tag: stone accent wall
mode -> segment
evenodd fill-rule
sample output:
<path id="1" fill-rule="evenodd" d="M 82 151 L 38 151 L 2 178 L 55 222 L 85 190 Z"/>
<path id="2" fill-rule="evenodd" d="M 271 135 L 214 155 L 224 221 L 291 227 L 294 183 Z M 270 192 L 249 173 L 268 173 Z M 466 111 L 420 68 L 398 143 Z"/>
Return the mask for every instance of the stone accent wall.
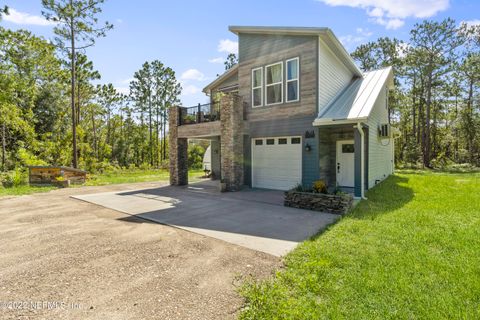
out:
<path id="1" fill-rule="evenodd" d="M 337 195 L 314 193 L 291 191 L 285 192 L 284 205 L 290 207 L 298 208 L 331 213 L 344 215 L 349 210 L 353 202 L 353 198 L 350 194 L 344 195 Z"/>
<path id="2" fill-rule="evenodd" d="M 179 138 L 178 135 L 179 116 L 180 108 L 175 106 L 169 109 L 169 139 L 170 181 L 170 185 L 188 185 L 188 138 Z"/>
<path id="3" fill-rule="evenodd" d="M 243 165 L 244 149 L 243 132 L 244 128 L 243 113 L 244 109 L 242 99 L 237 95 L 233 94 L 229 94 L 222 97 L 220 101 L 221 127 L 220 129 L 221 133 L 220 143 L 221 153 L 221 179 L 226 185 L 226 191 L 235 191 L 240 189 L 243 184 L 244 178 L 244 169 Z"/>

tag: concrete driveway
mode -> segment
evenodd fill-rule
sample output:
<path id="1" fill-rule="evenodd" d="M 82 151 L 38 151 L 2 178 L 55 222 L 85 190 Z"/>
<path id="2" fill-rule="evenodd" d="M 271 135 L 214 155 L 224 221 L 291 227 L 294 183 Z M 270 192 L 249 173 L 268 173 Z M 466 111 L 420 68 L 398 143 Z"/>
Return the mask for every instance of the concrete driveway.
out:
<path id="1" fill-rule="evenodd" d="M 77 199 L 82 200 L 152 221 L 176 227 L 245 247 L 278 256 L 282 256 L 292 250 L 298 243 L 307 239 L 338 219 L 338 215 L 284 207 L 283 202 L 283 192 L 279 191 L 252 189 L 231 193 L 219 193 L 216 182 L 204 181 L 184 187 L 175 187 L 169 186 L 157 188 L 72 196 Z"/>

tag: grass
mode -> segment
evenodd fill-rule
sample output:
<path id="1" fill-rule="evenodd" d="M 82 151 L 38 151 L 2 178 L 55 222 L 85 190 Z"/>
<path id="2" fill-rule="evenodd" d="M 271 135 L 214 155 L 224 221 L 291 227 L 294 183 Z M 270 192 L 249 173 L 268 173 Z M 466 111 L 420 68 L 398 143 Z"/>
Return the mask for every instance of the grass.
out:
<path id="1" fill-rule="evenodd" d="M 0 185 L 0 197 L 5 196 L 16 196 L 29 194 L 34 193 L 43 192 L 47 192 L 51 190 L 56 189 L 56 187 L 50 186 L 44 186 L 40 187 L 25 185 L 17 186 L 15 187 L 5 188 Z"/>
<path id="2" fill-rule="evenodd" d="M 84 185 L 91 186 L 95 186 L 127 183 L 150 182 L 160 182 L 169 180 L 169 174 L 168 170 L 162 169 L 156 169 L 143 170 L 137 169 L 139 170 L 120 170 L 99 174 L 92 174 Z M 57 188 L 53 186 L 45 186 L 39 187 L 24 185 L 9 188 L 5 188 L 0 185 L 0 197 L 5 196 L 10 196 L 15 195 L 15 196 L 41 192 L 46 192 Z M 198 181 L 200 177 L 204 175 L 203 170 L 191 170 L 189 173 L 189 181 L 191 182 Z"/>
<path id="3" fill-rule="evenodd" d="M 285 258 L 285 268 L 277 273 L 270 279 L 263 281 L 250 280 L 240 289 L 247 302 L 240 319 L 480 319 L 480 173 L 451 174 L 450 173 L 420 172 L 402 172 L 391 177 L 367 193 L 368 200 L 362 202 L 350 213 L 323 233 L 303 243 Z"/>
<path id="4" fill-rule="evenodd" d="M 137 169 L 139 170 L 118 170 L 110 172 L 99 174 L 94 174 L 90 175 L 85 185 L 93 186 L 106 185 L 112 184 L 133 183 L 144 182 L 169 181 L 169 171 L 165 169 L 155 169 L 143 170 Z M 192 182 L 198 180 L 205 173 L 201 170 L 189 170 L 189 181 Z"/>

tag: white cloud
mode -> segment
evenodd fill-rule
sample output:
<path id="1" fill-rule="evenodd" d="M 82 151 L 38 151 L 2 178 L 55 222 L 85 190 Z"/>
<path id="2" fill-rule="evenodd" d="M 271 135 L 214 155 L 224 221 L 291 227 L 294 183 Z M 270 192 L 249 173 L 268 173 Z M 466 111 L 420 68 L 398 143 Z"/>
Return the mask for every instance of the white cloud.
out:
<path id="1" fill-rule="evenodd" d="M 404 20 L 395 18 L 394 19 L 390 19 L 384 20 L 386 19 L 379 17 L 381 18 L 376 18 L 368 19 L 380 25 L 385 26 L 386 29 L 392 29 L 394 30 L 399 28 L 403 26 L 404 24 Z"/>
<path id="2" fill-rule="evenodd" d="M 124 84 L 131 84 L 129 83 L 135 80 L 132 76 L 132 78 L 127 78 L 119 81 L 119 83 Z"/>
<path id="3" fill-rule="evenodd" d="M 411 45 L 405 42 L 403 42 L 398 44 L 396 49 L 397 53 L 400 58 L 404 58 L 409 50 L 410 50 L 411 46 Z"/>
<path id="4" fill-rule="evenodd" d="M 233 53 L 237 54 L 238 52 L 238 42 L 227 39 L 223 39 L 219 41 L 218 48 L 217 48 L 219 52 Z"/>
<path id="5" fill-rule="evenodd" d="M 478 19 L 473 19 L 475 20 L 470 20 L 462 21 L 461 24 L 465 24 L 470 27 L 475 26 L 480 26 L 480 20 Z"/>
<path id="6" fill-rule="evenodd" d="M 360 28 L 356 28 L 356 30 L 357 34 L 358 34 L 364 37 L 369 37 L 374 33 L 368 30 L 369 29 Z"/>
<path id="7" fill-rule="evenodd" d="M 382 17 L 384 15 L 384 11 L 381 9 L 377 7 L 375 8 L 371 9 L 373 10 L 367 11 L 367 12 L 370 17 Z"/>
<path id="8" fill-rule="evenodd" d="M 9 8 L 9 13 L 10 14 L 2 16 L 4 20 L 15 24 L 24 25 L 33 25 L 42 26 L 55 25 L 55 23 L 51 21 L 46 20 L 45 17 L 28 14 L 29 13 L 20 12 L 12 8 Z"/>
<path id="9" fill-rule="evenodd" d="M 208 62 L 212 63 L 216 63 L 220 64 L 224 62 L 224 58 L 220 57 L 216 57 L 218 58 L 213 58 L 208 60 Z"/>
<path id="10" fill-rule="evenodd" d="M 123 94 L 127 95 L 131 92 L 130 91 L 129 87 L 115 87 L 116 91 Z"/>
<path id="11" fill-rule="evenodd" d="M 371 21 L 384 26 L 388 29 L 396 29 L 404 25 L 404 20 L 409 17 L 422 18 L 432 17 L 439 12 L 447 9 L 449 5 L 449 0 L 316 0 L 331 6 L 347 6 L 355 8 L 360 8 L 365 10 L 368 16 L 372 18 Z"/>
<path id="12" fill-rule="evenodd" d="M 189 80 L 202 81 L 206 80 L 206 79 L 203 73 L 196 69 L 189 69 L 182 73 L 181 78 L 183 80 Z"/>
<path id="13" fill-rule="evenodd" d="M 348 35 L 344 36 L 340 36 L 339 39 L 342 44 L 346 47 L 347 47 L 356 43 L 359 43 L 366 39 L 365 38 L 360 36 L 351 35 Z"/>
<path id="14" fill-rule="evenodd" d="M 353 49 L 352 46 L 356 46 L 360 43 L 367 41 L 368 39 L 373 33 L 367 29 L 361 28 L 356 28 L 356 33 L 352 35 L 352 34 L 344 36 L 339 37 L 340 42 L 348 49 Z"/>
<path id="15" fill-rule="evenodd" d="M 198 87 L 194 85 L 186 84 L 182 84 L 182 95 L 186 96 L 191 95 L 193 95 L 201 92 L 201 89 Z"/>

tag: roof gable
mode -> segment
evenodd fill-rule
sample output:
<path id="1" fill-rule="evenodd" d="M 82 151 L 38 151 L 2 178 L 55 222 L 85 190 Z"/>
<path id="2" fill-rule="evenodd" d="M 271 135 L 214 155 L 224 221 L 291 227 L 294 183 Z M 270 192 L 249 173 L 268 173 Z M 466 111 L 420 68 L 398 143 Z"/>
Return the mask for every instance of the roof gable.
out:
<path id="1" fill-rule="evenodd" d="M 232 67 L 219 76 L 205 87 L 204 87 L 202 91 L 205 93 L 208 93 L 211 89 L 215 87 L 222 82 L 232 76 L 236 73 L 238 72 L 238 64 L 237 64 Z"/>
<path id="2" fill-rule="evenodd" d="M 319 36 L 324 42 L 351 71 L 354 74 L 361 77 L 362 73 L 349 54 L 331 30 L 331 29 L 324 27 L 285 27 L 277 26 L 273 27 L 269 26 L 229 26 L 229 30 L 237 35 L 241 33 L 281 35 L 302 35 Z"/>

